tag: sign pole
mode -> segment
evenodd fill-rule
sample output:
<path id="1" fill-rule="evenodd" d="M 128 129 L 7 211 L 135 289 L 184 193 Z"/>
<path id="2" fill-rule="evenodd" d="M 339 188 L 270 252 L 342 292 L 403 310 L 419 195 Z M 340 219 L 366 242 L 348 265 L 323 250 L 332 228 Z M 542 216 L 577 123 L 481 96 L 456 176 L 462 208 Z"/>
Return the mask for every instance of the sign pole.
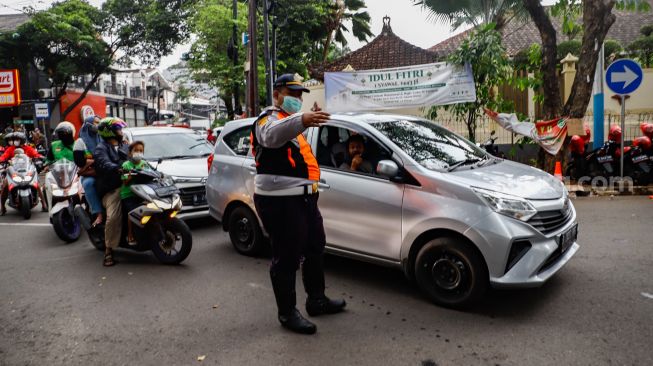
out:
<path id="1" fill-rule="evenodd" d="M 621 136 L 620 147 L 621 151 L 620 162 L 620 181 L 623 181 L 624 175 L 624 144 L 625 122 L 625 95 L 620 95 L 621 99 L 621 132 L 622 130 Z"/>
<path id="2" fill-rule="evenodd" d="M 597 64 L 595 74 L 593 92 L 594 90 L 593 103 L 593 119 L 594 135 L 593 148 L 596 149 L 600 148 L 604 142 L 604 90 L 603 86 L 604 78 L 604 46 L 602 43 Z"/>

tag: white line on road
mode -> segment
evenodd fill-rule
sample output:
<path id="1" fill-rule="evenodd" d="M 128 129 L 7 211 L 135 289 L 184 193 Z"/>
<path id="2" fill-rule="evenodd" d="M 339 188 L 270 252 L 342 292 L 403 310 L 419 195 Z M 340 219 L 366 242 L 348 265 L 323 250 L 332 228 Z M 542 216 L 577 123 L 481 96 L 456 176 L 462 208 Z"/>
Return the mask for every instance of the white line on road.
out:
<path id="1" fill-rule="evenodd" d="M 45 223 L 0 223 L 0 226 L 51 226 L 51 224 Z"/>
<path id="2" fill-rule="evenodd" d="M 653 299 L 653 294 L 648 293 L 644 292 L 641 292 L 641 295 L 647 298 L 652 299 Z"/>

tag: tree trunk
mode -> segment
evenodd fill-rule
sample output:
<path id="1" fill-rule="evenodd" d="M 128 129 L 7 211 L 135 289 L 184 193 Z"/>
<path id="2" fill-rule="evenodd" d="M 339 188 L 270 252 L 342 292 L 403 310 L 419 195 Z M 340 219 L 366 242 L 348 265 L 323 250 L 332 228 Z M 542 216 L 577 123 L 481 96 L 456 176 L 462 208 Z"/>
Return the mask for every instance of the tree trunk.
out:
<path id="1" fill-rule="evenodd" d="M 592 90 L 596 68 L 596 64 L 600 53 L 600 46 L 603 42 L 609 29 L 617 18 L 611 12 L 616 1 L 592 0 L 585 0 L 583 3 L 583 23 L 584 31 L 580 56 L 577 66 L 577 72 L 571 89 L 571 93 L 563 110 L 563 115 L 575 118 L 583 118 L 592 95 Z"/>
<path id="2" fill-rule="evenodd" d="M 468 130 L 468 137 L 470 141 L 474 143 L 476 142 L 475 138 L 476 118 L 477 118 L 476 109 L 468 111 L 468 115 L 467 118 L 466 123 Z"/>
<path id="3" fill-rule="evenodd" d="M 549 17 L 545 11 L 539 0 L 523 0 L 523 4 L 539 31 L 542 42 L 542 60 L 541 69 L 543 77 L 543 88 L 544 96 L 543 109 L 544 119 L 551 119 L 559 115 L 562 111 L 562 105 L 559 87 L 559 81 L 556 56 L 557 52 L 556 32 Z"/>
<path id="4" fill-rule="evenodd" d="M 234 120 L 234 114 L 235 114 L 233 101 L 232 98 L 233 97 L 232 93 L 226 93 L 226 94 L 219 96 L 224 100 L 227 113 L 229 121 L 230 120 Z"/>
<path id="5" fill-rule="evenodd" d="M 86 96 L 91 88 L 97 80 L 100 77 L 101 73 L 96 73 L 91 80 L 84 89 L 81 95 L 70 105 L 62 112 L 61 117 L 62 120 L 65 120 L 68 114 L 78 105 L 79 105 Z"/>

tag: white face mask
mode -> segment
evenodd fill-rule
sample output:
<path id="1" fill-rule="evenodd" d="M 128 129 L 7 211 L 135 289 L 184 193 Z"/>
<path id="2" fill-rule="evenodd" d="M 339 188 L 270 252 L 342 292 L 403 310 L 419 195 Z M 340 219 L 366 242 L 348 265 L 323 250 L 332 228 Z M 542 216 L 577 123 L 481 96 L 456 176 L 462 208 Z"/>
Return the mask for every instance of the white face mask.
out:
<path id="1" fill-rule="evenodd" d="M 132 160 L 137 163 L 141 161 L 143 158 L 143 153 L 133 153 L 132 156 Z"/>
<path id="2" fill-rule="evenodd" d="M 13 142 L 13 145 L 17 147 L 21 145 L 20 141 L 18 140 L 17 140 Z"/>

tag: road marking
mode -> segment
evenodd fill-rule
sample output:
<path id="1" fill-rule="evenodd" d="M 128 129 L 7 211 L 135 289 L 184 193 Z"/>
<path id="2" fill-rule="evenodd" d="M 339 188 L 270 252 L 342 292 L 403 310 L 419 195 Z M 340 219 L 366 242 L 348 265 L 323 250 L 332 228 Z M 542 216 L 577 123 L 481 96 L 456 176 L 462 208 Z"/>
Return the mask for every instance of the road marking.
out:
<path id="1" fill-rule="evenodd" d="M 641 295 L 647 298 L 652 299 L 653 299 L 653 294 L 648 293 L 644 292 L 641 292 Z"/>
<path id="2" fill-rule="evenodd" d="M 51 226 L 51 224 L 45 223 L 0 223 L 0 226 L 36 226 L 34 227 L 41 226 Z"/>

